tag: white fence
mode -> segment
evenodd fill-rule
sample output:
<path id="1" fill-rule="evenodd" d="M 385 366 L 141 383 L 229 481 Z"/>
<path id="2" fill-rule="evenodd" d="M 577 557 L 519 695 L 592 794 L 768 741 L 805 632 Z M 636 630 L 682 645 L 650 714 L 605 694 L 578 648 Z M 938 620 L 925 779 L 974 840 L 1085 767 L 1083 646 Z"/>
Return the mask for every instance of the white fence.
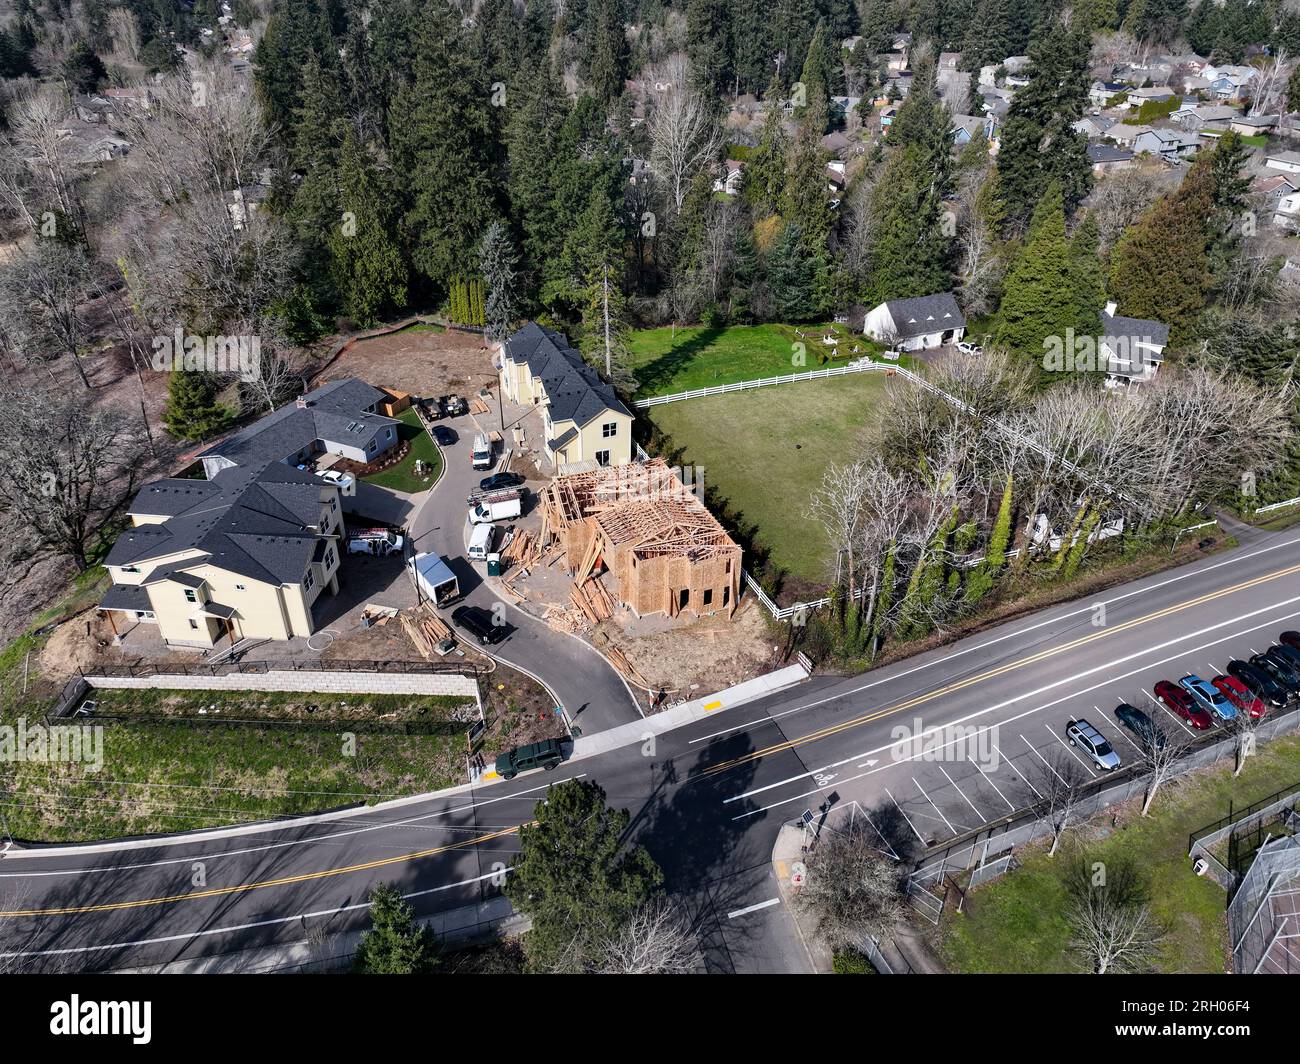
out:
<path id="1" fill-rule="evenodd" d="M 1293 506 L 1300 504 L 1300 497 L 1299 497 L 1258 507 L 1254 511 L 1255 515 L 1266 513 Z"/>
<path id="2" fill-rule="evenodd" d="M 900 373 L 908 373 L 899 367 L 863 360 L 849 365 L 755 380 L 751 380 L 693 390 L 635 401 L 634 406 L 638 409 L 644 409 L 663 404 L 718 395 L 781 384 L 796 383 L 801 381 L 821 379 L 874 370 L 893 370 Z"/>

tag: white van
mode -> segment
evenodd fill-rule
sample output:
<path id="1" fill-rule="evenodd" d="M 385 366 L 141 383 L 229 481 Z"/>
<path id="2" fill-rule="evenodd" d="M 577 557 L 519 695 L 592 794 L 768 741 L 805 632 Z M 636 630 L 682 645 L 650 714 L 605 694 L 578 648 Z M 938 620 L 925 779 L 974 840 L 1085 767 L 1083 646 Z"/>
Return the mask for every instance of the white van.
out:
<path id="1" fill-rule="evenodd" d="M 490 439 L 485 435 L 481 433 L 475 435 L 471 451 L 473 469 L 487 469 L 491 467 L 493 456 L 493 448 Z"/>
<path id="2" fill-rule="evenodd" d="M 470 537 L 467 555 L 472 560 L 485 561 L 492 548 L 494 537 L 494 526 L 490 524 L 476 524 Z"/>

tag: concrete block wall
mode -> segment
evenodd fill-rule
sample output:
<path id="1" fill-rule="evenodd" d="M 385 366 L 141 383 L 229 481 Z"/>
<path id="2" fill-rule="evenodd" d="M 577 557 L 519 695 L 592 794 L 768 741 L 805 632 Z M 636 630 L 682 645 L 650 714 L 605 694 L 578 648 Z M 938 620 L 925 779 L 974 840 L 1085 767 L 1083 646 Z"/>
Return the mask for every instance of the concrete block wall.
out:
<path id="1" fill-rule="evenodd" d="M 475 677 L 451 673 L 407 673 L 270 671 L 265 673 L 232 673 L 221 675 L 162 674 L 143 677 L 99 676 L 87 674 L 84 678 L 92 688 L 119 689 L 160 689 L 177 690 L 270 691 L 375 694 L 416 694 L 478 697 L 478 686 Z"/>

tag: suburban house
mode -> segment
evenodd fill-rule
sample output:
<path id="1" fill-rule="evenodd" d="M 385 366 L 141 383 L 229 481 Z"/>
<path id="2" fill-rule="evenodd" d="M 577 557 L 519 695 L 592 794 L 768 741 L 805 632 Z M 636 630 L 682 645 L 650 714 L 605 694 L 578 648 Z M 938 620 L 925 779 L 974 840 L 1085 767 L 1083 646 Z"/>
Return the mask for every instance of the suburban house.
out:
<path id="1" fill-rule="evenodd" d="M 1117 314 L 1117 304 L 1112 301 L 1106 304 L 1100 315 L 1099 357 L 1104 361 L 1108 387 L 1145 382 L 1153 379 L 1163 359 L 1163 352 L 1168 343 L 1169 326 L 1152 320 L 1123 317 Z"/>
<path id="2" fill-rule="evenodd" d="M 1251 136 L 1266 135 L 1272 132 L 1277 128 L 1280 118 L 1276 113 L 1272 115 L 1239 115 L 1233 118 L 1229 128 L 1234 132 L 1242 136 Z"/>
<path id="3" fill-rule="evenodd" d="M 1153 127 L 1143 124 L 1131 124 L 1116 122 L 1106 132 L 1106 138 L 1126 147 L 1132 148 L 1135 141 L 1140 135 L 1151 131 Z"/>
<path id="4" fill-rule="evenodd" d="M 1201 140 L 1196 134 L 1165 128 L 1151 128 L 1141 133 L 1133 140 L 1131 147 L 1135 154 L 1146 153 L 1170 161 L 1189 157 L 1197 152 L 1201 144 Z"/>
<path id="5" fill-rule="evenodd" d="M 733 159 L 726 159 L 723 165 L 723 174 L 713 181 L 713 191 L 731 196 L 739 194 L 743 184 L 743 162 Z"/>
<path id="6" fill-rule="evenodd" d="M 1291 191 L 1277 199 L 1271 221 L 1274 225 L 1292 232 L 1300 231 L 1300 192 Z"/>
<path id="7" fill-rule="evenodd" d="M 506 340 L 499 365 L 503 393 L 516 403 L 538 405 L 542 411 L 545 452 L 557 470 L 580 463 L 596 466 L 622 465 L 632 461 L 632 416 L 610 387 L 561 334 L 530 321 Z"/>
<path id="8" fill-rule="evenodd" d="M 957 148 L 963 147 L 982 134 L 984 138 L 989 144 L 991 154 L 996 154 L 998 121 L 994 115 L 989 114 L 981 116 L 954 115 L 952 119 L 952 132 L 954 144 Z"/>
<path id="9" fill-rule="evenodd" d="M 864 321 L 864 333 L 876 341 L 888 344 L 895 349 L 909 351 L 933 348 L 960 340 L 964 336 L 965 320 L 952 293 L 948 292 L 912 298 L 884 302 L 869 311 Z"/>
<path id="10" fill-rule="evenodd" d="M 206 479 L 167 478 L 145 485 L 127 508 L 133 525 L 118 538 L 104 562 L 113 582 L 100 604 L 100 610 L 134 621 L 155 623 L 168 645 L 210 649 L 225 640 L 305 638 L 317 630 L 312 608 L 324 588 L 336 594 L 343 515 L 339 489 L 313 473 L 307 463 L 324 452 L 368 463 L 398 444 L 397 422 L 376 410 L 392 397 L 356 379 L 346 379 L 326 384 L 198 454 Z"/>
<path id="11" fill-rule="evenodd" d="M 1218 104 L 1199 104 L 1185 105 L 1171 113 L 1170 117 L 1182 127 L 1191 131 L 1200 131 L 1206 129 L 1228 130 L 1232 122 L 1240 116 L 1240 112 L 1229 106 Z"/>
<path id="12" fill-rule="evenodd" d="M 1282 151 L 1267 155 L 1265 161 L 1266 168 L 1290 174 L 1300 174 L 1300 152 L 1290 151 Z"/>
<path id="13" fill-rule="evenodd" d="M 1105 108 L 1114 97 L 1128 94 L 1128 86 L 1119 82 L 1110 82 L 1098 80 L 1093 82 L 1089 91 L 1089 103 L 1096 108 Z"/>
<path id="14" fill-rule="evenodd" d="M 1144 103 L 1153 102 L 1160 103 L 1173 99 L 1176 95 L 1173 90 L 1166 87 L 1152 87 L 1132 89 L 1127 92 L 1124 105 L 1129 108 L 1140 108 Z"/>
<path id="15" fill-rule="evenodd" d="M 1090 143 L 1087 147 L 1087 155 L 1093 171 L 1098 176 L 1110 171 L 1129 168 L 1134 165 L 1135 154 L 1131 151 L 1118 146 L 1100 143 Z"/>

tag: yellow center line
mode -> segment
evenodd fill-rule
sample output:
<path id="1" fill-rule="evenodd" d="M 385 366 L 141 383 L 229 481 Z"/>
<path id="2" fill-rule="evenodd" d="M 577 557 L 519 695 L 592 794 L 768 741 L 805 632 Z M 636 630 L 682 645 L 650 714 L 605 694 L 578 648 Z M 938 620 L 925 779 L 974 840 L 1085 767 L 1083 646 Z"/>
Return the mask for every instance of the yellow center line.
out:
<path id="1" fill-rule="evenodd" d="M 407 862 L 479 844 L 517 833 L 520 827 L 511 827 L 474 838 L 425 850 L 338 868 L 333 868 L 292 876 L 174 895 L 101 904 L 43 909 L 0 911 L 0 918 L 84 914 L 146 907 L 234 894 L 264 888 L 288 885 L 379 868 Z"/>
<path id="2" fill-rule="evenodd" d="M 715 775 L 735 767 L 845 731 L 918 706 L 935 699 L 1093 642 L 1243 590 L 1299 573 L 1300 565 L 1295 565 L 1184 601 L 1118 625 L 1105 628 L 1056 647 L 1041 651 L 912 698 L 896 705 L 873 711 L 856 718 L 722 762 L 703 771 L 698 778 Z"/>

